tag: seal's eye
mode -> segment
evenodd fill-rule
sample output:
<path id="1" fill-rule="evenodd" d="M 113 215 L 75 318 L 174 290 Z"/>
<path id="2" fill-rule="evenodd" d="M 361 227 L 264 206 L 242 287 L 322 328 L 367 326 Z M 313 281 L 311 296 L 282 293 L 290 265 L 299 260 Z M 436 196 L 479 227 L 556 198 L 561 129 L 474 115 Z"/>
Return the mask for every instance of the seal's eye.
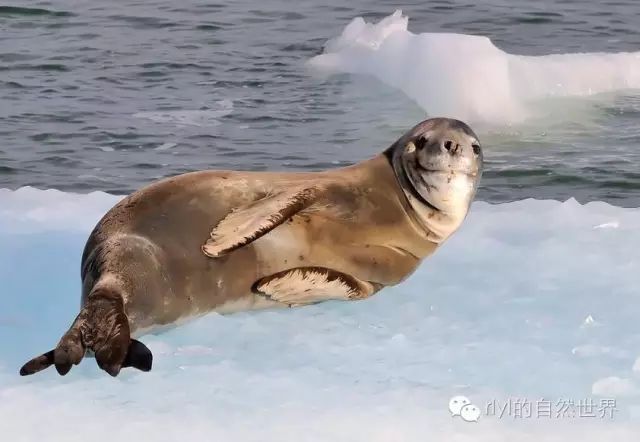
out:
<path id="1" fill-rule="evenodd" d="M 415 144 L 417 150 L 419 150 L 423 149 L 426 145 L 428 141 L 428 138 L 422 136 L 417 139 L 416 140 L 414 144 Z"/>
<path id="2" fill-rule="evenodd" d="M 478 144 L 473 144 L 472 147 L 473 151 L 475 155 L 479 155 L 481 151 L 480 145 Z"/>

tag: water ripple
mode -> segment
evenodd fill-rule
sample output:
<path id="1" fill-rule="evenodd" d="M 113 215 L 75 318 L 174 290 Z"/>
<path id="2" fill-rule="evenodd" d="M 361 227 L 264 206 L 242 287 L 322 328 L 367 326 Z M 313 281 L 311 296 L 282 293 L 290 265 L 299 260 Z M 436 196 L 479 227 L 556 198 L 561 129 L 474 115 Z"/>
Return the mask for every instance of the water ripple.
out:
<path id="1" fill-rule="evenodd" d="M 314 170 L 339 167 L 373 156 L 388 146 L 400 133 L 426 116 L 410 99 L 372 79 L 347 75 L 321 79 L 305 69 L 304 61 L 321 52 L 327 38 L 337 35 L 352 18 L 365 12 L 367 20 L 383 18 L 396 8 L 383 0 L 338 1 L 290 3 L 272 0 L 260 3 L 150 0 L 106 3 L 62 0 L 29 7 L 0 6 L 0 136 L 0 188 L 33 185 L 72 191 L 104 190 L 124 194 L 156 178 L 209 167 L 261 170 Z M 494 202 L 533 197 L 588 200 L 603 199 L 622 205 L 640 205 L 640 148 L 640 97 L 624 96 L 597 102 L 585 112 L 578 104 L 566 119 L 549 118 L 520 127 L 476 128 L 485 144 L 487 168 L 478 197 Z M 463 2 L 455 0 L 435 0 L 404 5 L 413 32 L 453 32 L 488 36 L 507 52 L 534 56 L 549 53 L 639 51 L 636 1 L 628 0 L 603 3 L 585 1 L 538 3 L 522 0 L 506 2 Z"/>
<path id="2" fill-rule="evenodd" d="M 21 7 L 9 6 L 0 6 L 0 17 L 36 17 L 40 16 L 57 17 L 71 17 L 76 15 L 72 13 L 64 11 L 55 11 L 46 9 L 36 8 Z"/>

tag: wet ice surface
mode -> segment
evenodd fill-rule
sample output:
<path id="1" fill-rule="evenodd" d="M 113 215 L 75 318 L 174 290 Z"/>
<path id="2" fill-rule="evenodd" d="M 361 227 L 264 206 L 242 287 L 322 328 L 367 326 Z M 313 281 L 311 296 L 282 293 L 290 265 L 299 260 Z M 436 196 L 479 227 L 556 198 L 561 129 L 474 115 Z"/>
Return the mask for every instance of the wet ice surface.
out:
<path id="1" fill-rule="evenodd" d="M 172 331 L 140 338 L 154 351 L 154 370 L 147 374 L 126 370 L 117 379 L 110 378 L 89 358 L 62 379 L 51 369 L 34 377 L 19 378 L 16 371 L 25 360 L 53 347 L 75 315 L 79 301 L 79 259 L 88 231 L 118 197 L 99 193 L 84 195 L 22 188 L 16 192 L 0 190 L 0 343 L 0 434 L 14 440 L 111 440 L 141 435 L 156 440 L 342 440 L 563 441 L 636 440 L 640 425 L 640 333 L 637 283 L 640 210 L 619 208 L 605 204 L 529 200 L 498 205 L 477 202 L 461 230 L 406 282 L 361 302 L 334 302 L 296 309 L 206 316 Z M 564 417 L 520 419 L 485 415 L 488 403 L 543 399 L 555 402 L 616 399 L 614 418 Z M 447 402 L 454 395 L 465 395 L 484 412 L 477 424 L 450 417 Z"/>
<path id="2" fill-rule="evenodd" d="M 560 98 L 590 97 L 605 93 L 640 90 L 640 52 L 555 54 L 540 56 L 527 56 L 510 54 L 500 49 L 488 37 L 455 33 L 413 33 L 408 30 L 409 18 L 399 10 L 377 22 L 367 22 L 361 17 L 357 17 L 348 24 L 340 35 L 328 41 L 324 47 L 324 53 L 311 59 L 309 65 L 318 70 L 370 75 L 402 91 L 421 106 L 428 114 L 456 118 L 474 123 L 512 124 L 551 114 L 548 103 L 536 112 L 532 108 L 532 104 L 543 99 Z M 562 105 L 562 115 L 567 113 Z"/>

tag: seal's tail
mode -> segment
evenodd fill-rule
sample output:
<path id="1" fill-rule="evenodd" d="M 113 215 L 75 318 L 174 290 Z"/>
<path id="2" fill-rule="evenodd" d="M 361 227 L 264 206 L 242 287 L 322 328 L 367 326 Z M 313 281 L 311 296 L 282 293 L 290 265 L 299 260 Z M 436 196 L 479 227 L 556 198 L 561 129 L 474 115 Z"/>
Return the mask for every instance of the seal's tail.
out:
<path id="1" fill-rule="evenodd" d="M 152 366 L 152 353 L 144 344 L 130 337 L 130 329 L 128 319 L 125 313 L 122 298 L 118 293 L 105 289 L 94 289 L 89 295 L 86 302 L 70 328 L 62 337 L 55 349 L 34 358 L 25 364 L 20 370 L 20 375 L 24 376 L 33 374 L 54 365 L 60 375 L 66 375 L 73 365 L 78 365 L 88 350 L 93 352 L 98 366 L 112 376 L 117 376 L 121 369 L 125 367 L 133 367 L 143 371 L 150 371 Z"/>

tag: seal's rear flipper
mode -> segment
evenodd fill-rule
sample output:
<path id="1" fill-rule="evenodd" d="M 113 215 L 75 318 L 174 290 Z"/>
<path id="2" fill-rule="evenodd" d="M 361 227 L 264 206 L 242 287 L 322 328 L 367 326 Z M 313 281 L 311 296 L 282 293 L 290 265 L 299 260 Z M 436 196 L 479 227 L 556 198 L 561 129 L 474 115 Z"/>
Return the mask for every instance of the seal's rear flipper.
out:
<path id="1" fill-rule="evenodd" d="M 47 368 L 54 363 L 54 349 L 48 352 L 34 358 L 29 361 L 22 366 L 19 372 L 21 376 L 25 376 L 34 374 Z"/>
<path id="2" fill-rule="evenodd" d="M 86 349 L 82 342 L 81 333 L 77 325 L 79 319 L 77 318 L 72 326 L 62 337 L 55 349 L 34 358 L 25 364 L 20 370 L 20 375 L 24 376 L 34 374 L 45 369 L 54 364 L 57 371 L 60 375 L 66 375 L 70 370 L 73 365 L 78 365 L 86 353 Z"/>
<path id="3" fill-rule="evenodd" d="M 112 376 L 117 376 L 122 368 L 129 366 L 137 368 L 143 371 L 150 371 L 152 363 L 152 355 L 148 348 L 138 341 L 131 339 L 129 322 L 124 309 L 122 298 L 117 290 L 102 287 L 93 289 L 88 298 L 74 322 L 62 338 L 55 349 L 37 357 L 26 363 L 20 370 L 20 375 L 28 375 L 36 373 L 54 364 L 59 375 L 66 375 L 71 369 L 73 365 L 78 365 L 88 351 L 93 352 L 98 366 Z"/>
<path id="4" fill-rule="evenodd" d="M 144 344 L 137 340 L 131 339 L 125 359 L 122 365 L 122 368 L 132 367 L 145 372 L 149 372 L 152 367 L 153 356 L 150 350 Z M 22 366 L 19 372 L 20 376 L 28 376 L 39 372 L 49 367 L 55 363 L 55 349 L 34 358 L 29 361 Z M 57 368 L 58 372 L 62 375 L 66 374 L 71 367 L 71 364 L 64 364 Z"/>
<path id="5" fill-rule="evenodd" d="M 133 367 L 145 372 L 151 371 L 153 358 L 151 351 L 142 343 L 132 338 L 129 345 L 128 351 L 122 366 L 123 368 L 128 367 Z"/>

